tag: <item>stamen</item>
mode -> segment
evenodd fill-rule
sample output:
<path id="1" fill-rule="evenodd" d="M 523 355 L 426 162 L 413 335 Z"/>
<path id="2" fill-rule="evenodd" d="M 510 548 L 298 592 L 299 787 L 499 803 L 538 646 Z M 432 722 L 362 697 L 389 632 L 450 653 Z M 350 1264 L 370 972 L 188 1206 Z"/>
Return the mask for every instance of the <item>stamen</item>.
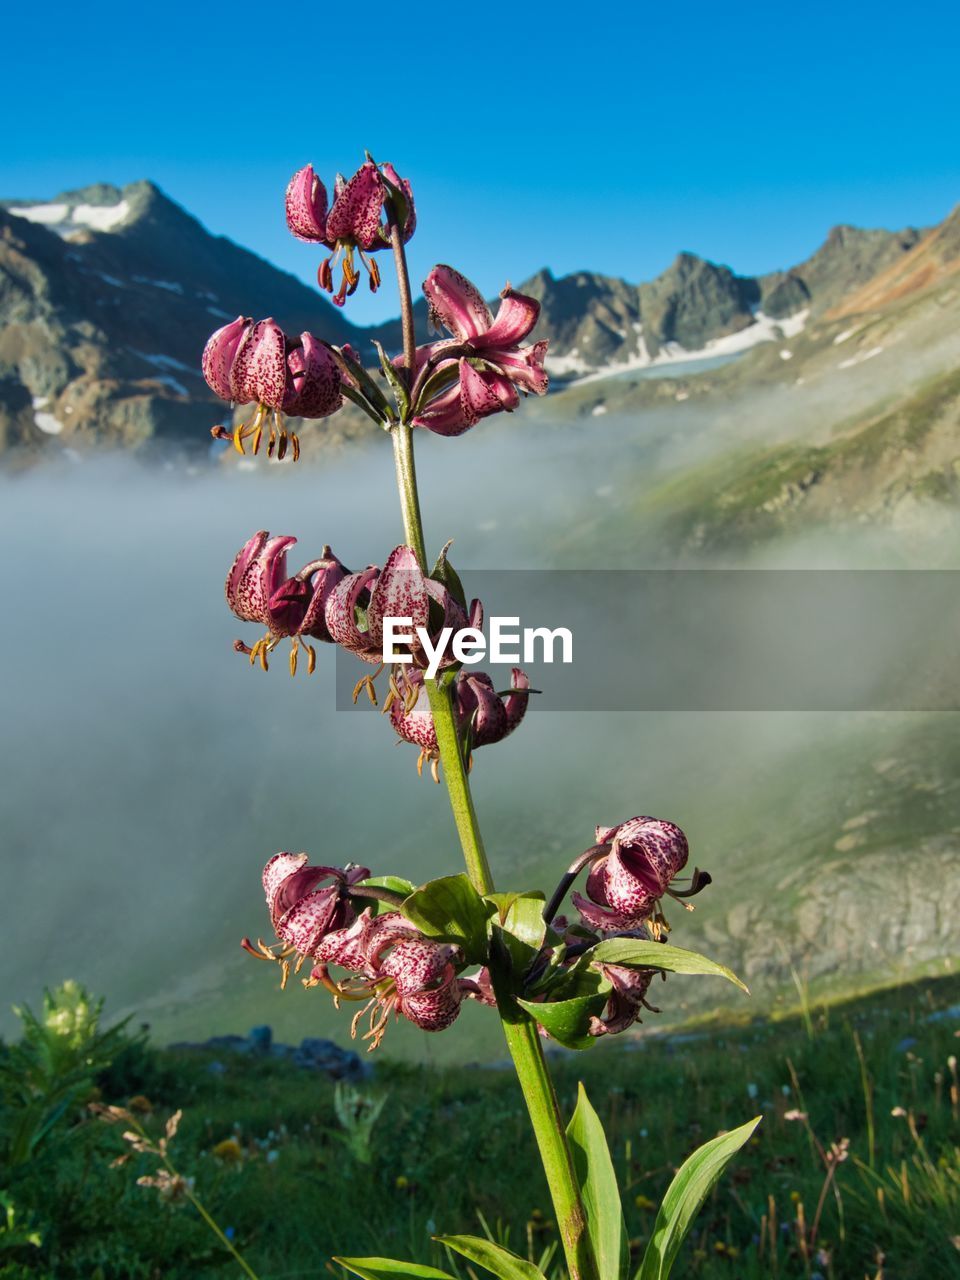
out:
<path id="1" fill-rule="evenodd" d="M 439 772 L 439 757 L 433 757 L 431 764 L 431 774 L 435 783 L 439 785 L 440 781 Z"/>
<path id="2" fill-rule="evenodd" d="M 244 426 L 242 423 L 235 427 L 232 438 L 234 447 L 236 451 L 242 455 L 246 454 L 243 446 Z"/>
<path id="3" fill-rule="evenodd" d="M 350 1034 L 352 1039 L 356 1038 L 358 1025 L 364 1014 L 373 1006 L 378 1002 L 374 996 L 368 1003 L 358 1010 L 351 1022 Z"/>
<path id="4" fill-rule="evenodd" d="M 292 646 L 289 658 L 289 667 L 291 677 L 295 677 L 297 669 L 298 649 L 298 642 L 296 637 L 292 637 Z"/>
<path id="5" fill-rule="evenodd" d="M 314 673 L 316 665 L 316 650 L 310 645 L 303 642 L 308 654 L 308 668 L 307 666 L 308 675 L 312 675 Z"/>
<path id="6" fill-rule="evenodd" d="M 255 456 L 258 455 L 261 446 L 263 430 L 261 425 L 258 425 L 253 432 L 252 445 L 252 450 Z"/>
<path id="7" fill-rule="evenodd" d="M 425 748 L 422 748 L 417 761 L 417 766 L 418 777 L 422 777 L 423 766 L 426 759 L 428 758 L 427 753 Z"/>
<path id="8" fill-rule="evenodd" d="M 297 434 L 291 432 L 291 439 L 293 450 L 293 461 L 295 462 L 299 461 L 300 453 L 300 443 Z"/>

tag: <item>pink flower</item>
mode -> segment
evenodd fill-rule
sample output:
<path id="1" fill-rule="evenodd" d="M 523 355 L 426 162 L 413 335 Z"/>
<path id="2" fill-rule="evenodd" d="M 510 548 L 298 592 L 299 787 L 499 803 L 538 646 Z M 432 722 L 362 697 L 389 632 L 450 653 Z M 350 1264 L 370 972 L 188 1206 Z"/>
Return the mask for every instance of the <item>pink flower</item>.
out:
<path id="1" fill-rule="evenodd" d="M 453 693 L 459 731 L 469 766 L 474 749 L 498 742 L 513 732 L 525 715 L 529 699 L 529 679 L 520 668 L 512 668 L 510 689 L 502 693 L 497 692 L 490 675 L 464 668 L 455 678 Z M 439 759 L 438 741 L 422 670 L 406 668 L 395 679 L 395 696 L 388 705 L 391 721 L 400 738 L 419 746 L 418 772 L 422 772 L 423 764 L 429 760 L 434 778 L 438 780 L 437 766 Z"/>
<path id="2" fill-rule="evenodd" d="M 368 272 L 371 290 L 375 292 L 381 282 L 375 259 L 366 256 L 391 245 L 389 217 L 395 216 L 396 206 L 402 202 L 402 240 L 408 241 L 416 229 L 416 215 L 410 182 L 400 178 L 391 164 L 377 165 L 369 158 L 349 180 L 337 175 L 333 205 L 328 211 L 328 192 L 309 164 L 294 174 L 286 191 L 286 212 L 288 227 L 298 239 L 323 244 L 335 252 L 321 264 L 318 275 L 321 288 L 333 293 L 333 269 L 342 255 L 341 287 L 332 300 L 340 306 L 354 292 L 359 281 L 353 255 L 357 251 Z"/>
<path id="3" fill-rule="evenodd" d="M 641 1009 L 646 1008 L 654 1011 L 645 998 L 657 970 L 649 968 L 601 964 L 599 968 L 602 973 L 612 984 L 612 990 L 602 1017 L 591 1018 L 590 1034 L 594 1036 L 621 1033 L 639 1020 Z"/>
<path id="4" fill-rule="evenodd" d="M 325 866 L 309 866 L 307 853 L 279 852 L 268 861 L 263 872 L 263 884 L 271 921 L 278 938 L 303 956 L 313 956 L 327 933 L 340 929 L 357 915 L 347 896 L 350 885 L 369 877 L 368 868 L 354 866 L 347 869 Z M 333 883 L 319 887 L 323 882 L 329 880 Z"/>
<path id="5" fill-rule="evenodd" d="M 277 457 L 282 459 L 288 445 L 281 414 L 305 418 L 321 418 L 336 412 L 342 405 L 341 375 L 333 356 L 324 344 L 307 331 L 296 337 L 287 337 L 272 318 L 257 322 L 241 316 L 211 335 L 202 355 L 202 370 L 209 387 L 223 400 L 236 404 L 256 403 L 257 409 L 251 422 L 239 425 L 231 434 L 220 428 L 214 429 L 218 438 L 231 438 L 239 453 L 244 453 L 243 440 L 252 436 L 254 453 L 259 451 L 264 425 L 268 425 L 268 457 L 277 445 Z M 291 434 L 294 458 L 299 457 L 299 442 L 295 434 Z"/>
<path id="6" fill-rule="evenodd" d="M 645 816 L 634 818 L 610 828 L 597 827 L 597 846 L 609 845 L 609 851 L 593 861 L 587 881 L 587 899 L 577 893 L 571 899 L 585 922 L 606 932 L 632 930 L 640 927 L 653 915 L 658 901 L 667 890 L 671 880 L 686 864 L 688 853 L 687 839 L 680 828 L 664 820 Z"/>
<path id="7" fill-rule="evenodd" d="M 439 265 L 432 270 L 423 286 L 432 323 L 447 329 L 454 337 L 418 348 L 414 400 L 416 406 L 413 423 L 444 435 L 460 435 L 488 415 L 517 408 L 520 393 L 543 395 L 549 386 L 544 364 L 547 345 L 545 341 L 526 347 L 519 346 L 538 322 L 540 307 L 536 300 L 507 287 L 502 291 L 500 308 L 495 319 L 479 291 L 470 281 L 449 266 Z"/>
<path id="8" fill-rule="evenodd" d="M 405 1017 L 427 1032 L 444 1030 L 457 1018 L 464 996 L 483 996 L 476 981 L 457 978 L 462 961 L 458 948 L 424 938 L 412 924 L 394 910 L 375 916 L 367 908 L 348 926 L 324 936 L 315 953 L 318 961 L 305 985 L 323 984 L 338 998 L 369 999 L 352 1020 L 352 1035 L 365 1014 L 370 1013 L 370 1024 L 364 1038 L 370 1040 L 371 1051 L 381 1043 L 390 1014 Z M 335 983 L 328 972 L 328 965 L 338 966 L 357 976 L 358 982 Z"/>
<path id="9" fill-rule="evenodd" d="M 267 531 L 259 531 L 248 540 L 237 554 L 226 580 L 225 591 L 229 607 L 240 620 L 261 623 L 266 629 L 266 635 L 251 649 L 238 640 L 235 649 L 249 655 L 252 663 L 259 659 L 266 671 L 268 655 L 282 638 L 291 637 L 291 675 L 296 672 L 298 647 L 303 647 L 308 656 L 308 672 L 313 672 L 316 654 L 304 637 L 329 643 L 333 640 L 325 620 L 325 611 L 332 593 L 348 571 L 327 546 L 323 547 L 320 558 L 307 564 L 293 577 L 287 577 L 286 552 L 298 541 L 292 536 L 271 537 Z"/>
<path id="10" fill-rule="evenodd" d="M 366 662 L 377 666 L 383 662 L 383 623 L 385 618 L 410 618 L 412 624 L 403 630 L 416 637 L 416 628 L 424 629 L 434 643 L 441 629 L 448 626 L 456 631 L 468 626 L 481 627 L 483 614 L 479 600 L 472 602 L 469 616 L 445 586 L 424 574 L 411 548 L 401 544 L 391 552 L 382 569 L 372 566 L 343 578 L 332 592 L 326 608 L 326 619 L 332 639 Z M 416 639 L 409 650 L 415 664 L 427 666 L 427 656 L 421 644 Z M 449 666 L 452 659 L 445 656 L 440 666 Z M 434 606 L 434 624 L 430 622 L 431 602 Z"/>

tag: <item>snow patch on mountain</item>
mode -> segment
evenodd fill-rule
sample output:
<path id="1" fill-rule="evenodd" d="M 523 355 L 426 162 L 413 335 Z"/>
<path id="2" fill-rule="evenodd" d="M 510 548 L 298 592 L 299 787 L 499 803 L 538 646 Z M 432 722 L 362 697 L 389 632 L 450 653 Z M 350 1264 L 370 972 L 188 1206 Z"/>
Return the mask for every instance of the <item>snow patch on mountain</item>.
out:
<path id="1" fill-rule="evenodd" d="M 578 369 L 570 367 L 570 357 L 548 358 L 548 368 L 558 374 L 583 371 L 583 375 L 576 380 L 583 383 L 654 367 L 681 364 L 724 356 L 736 356 L 762 343 L 792 338 L 802 331 L 809 316 L 809 309 L 804 309 L 787 318 L 775 319 L 758 310 L 753 324 L 737 332 L 714 339 L 697 349 L 689 349 L 676 342 L 663 343 L 657 355 L 651 358 L 641 334 L 637 353 L 626 360 L 612 362 L 600 369 L 586 370 L 582 360 L 577 360 Z"/>
<path id="2" fill-rule="evenodd" d="M 63 235 L 78 226 L 84 226 L 101 231 L 109 231 L 124 221 L 130 213 L 131 208 L 128 200 L 122 200 L 113 205 L 78 204 L 74 206 L 59 202 L 20 206 L 8 205 L 9 213 L 34 223 L 47 226 Z"/>

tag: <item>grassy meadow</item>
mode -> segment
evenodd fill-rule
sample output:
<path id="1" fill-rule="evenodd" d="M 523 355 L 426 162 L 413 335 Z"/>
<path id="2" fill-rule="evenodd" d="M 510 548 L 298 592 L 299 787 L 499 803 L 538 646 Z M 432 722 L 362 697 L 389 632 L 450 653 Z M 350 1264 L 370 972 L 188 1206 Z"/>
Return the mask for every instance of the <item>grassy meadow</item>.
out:
<path id="1" fill-rule="evenodd" d="M 156 1174 L 157 1157 L 132 1151 L 121 1130 L 91 1113 L 90 1102 L 126 1106 L 155 1141 L 175 1110 L 184 1114 L 168 1152 L 179 1175 L 261 1280 L 344 1275 L 330 1256 L 382 1253 L 435 1264 L 464 1279 L 476 1273 L 442 1254 L 430 1237 L 438 1232 L 487 1231 L 562 1280 L 549 1204 L 513 1073 L 493 1067 L 428 1068 L 390 1061 L 388 1040 L 366 1083 L 343 1086 L 269 1058 L 154 1049 L 137 1034 L 94 1030 L 96 1008 L 69 990 L 27 1026 L 27 1037 L 2 1049 L 0 1278 L 127 1280 L 241 1275 L 240 1267 L 186 1196 L 137 1183 Z M 716 1279 L 926 1280 L 960 1275 L 960 1116 L 957 1067 L 960 978 L 915 982 L 848 1002 L 815 1006 L 772 1020 L 702 1022 L 668 1036 L 655 1034 L 655 1017 L 641 1036 L 555 1059 L 561 1106 L 569 1115 L 580 1077 L 606 1126 L 621 1187 L 631 1247 L 639 1257 L 672 1172 L 697 1144 L 760 1113 L 763 1124 L 707 1202 L 677 1264 L 677 1276 Z"/>

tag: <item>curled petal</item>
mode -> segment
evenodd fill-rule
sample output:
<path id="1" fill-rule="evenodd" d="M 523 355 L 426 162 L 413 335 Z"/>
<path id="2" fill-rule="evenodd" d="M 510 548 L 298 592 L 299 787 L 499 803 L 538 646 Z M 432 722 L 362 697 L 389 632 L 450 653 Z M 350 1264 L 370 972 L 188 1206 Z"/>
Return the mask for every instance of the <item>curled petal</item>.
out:
<path id="1" fill-rule="evenodd" d="M 341 376 L 333 356 L 321 342 L 308 332 L 300 334 L 299 344 L 292 347 L 287 356 L 288 381 L 282 408 L 290 415 L 305 418 L 321 418 L 336 412 L 342 405 Z"/>
<path id="2" fill-rule="evenodd" d="M 343 186 L 337 193 L 327 221 L 326 230 L 329 242 L 357 243 L 365 250 L 370 250 L 381 244 L 380 230 L 385 191 L 379 172 L 374 164 L 368 160 Z"/>
<path id="3" fill-rule="evenodd" d="M 603 1017 L 591 1019 L 590 1034 L 596 1036 L 621 1033 L 639 1019 L 641 1009 L 645 1006 L 647 993 L 657 971 L 649 968 L 633 968 L 611 965 L 600 965 L 601 972 L 612 984 L 613 988 Z"/>
<path id="4" fill-rule="evenodd" d="M 655 904 L 655 899 L 650 899 L 645 909 L 640 909 L 636 915 L 626 915 L 592 902 L 578 893 L 573 893 L 570 899 L 584 921 L 591 926 L 605 933 L 630 931 L 649 918 Z"/>
<path id="5" fill-rule="evenodd" d="M 527 337 L 537 323 L 540 313 L 540 303 L 535 299 L 514 290 L 508 285 L 501 294 L 500 307 L 492 325 L 473 339 L 472 344 L 478 351 L 493 347 L 504 347 L 517 344 Z"/>
<path id="6" fill-rule="evenodd" d="M 325 621 L 328 632 L 334 641 L 355 653 L 367 662 L 380 663 L 380 651 L 372 644 L 367 630 L 361 630 L 357 623 L 356 612 L 357 608 L 376 581 L 380 571 L 377 567 L 373 566 L 343 578 L 330 592 L 325 611 Z"/>
<path id="7" fill-rule="evenodd" d="M 432 399 L 428 405 L 412 419 L 414 425 L 427 428 L 437 434 L 445 436 L 456 436 L 463 433 L 473 425 L 475 420 L 468 419 L 463 410 L 459 378 L 453 385 Z"/>
<path id="8" fill-rule="evenodd" d="M 491 677 L 482 671 L 474 674 L 468 674 L 458 681 L 457 696 L 461 712 L 469 727 L 471 743 L 477 747 L 494 743 L 505 737 L 508 731 L 506 713 L 503 702 L 496 694 Z"/>
<path id="9" fill-rule="evenodd" d="M 406 214 L 402 230 L 402 237 L 405 244 L 412 236 L 416 228 L 416 215 L 414 199 L 411 184 L 407 179 L 400 178 L 392 164 L 385 162 L 382 166 L 382 173 L 392 185 L 403 191 L 406 201 Z"/>
<path id="10" fill-rule="evenodd" d="M 234 399 L 233 391 L 232 372 L 237 353 L 253 325 L 251 318 L 240 317 L 217 330 L 208 340 L 203 351 L 201 365 L 204 378 L 217 396 L 228 402 Z"/>
<path id="11" fill-rule="evenodd" d="M 402 695 L 409 692 L 412 705 L 408 711 L 406 705 L 407 699 L 403 696 L 394 700 L 390 708 L 391 723 L 400 738 L 432 753 L 438 749 L 438 742 L 422 671 L 415 668 L 405 669 L 398 682 Z"/>
<path id="12" fill-rule="evenodd" d="M 499 369 L 515 385 L 525 391 L 538 395 L 545 394 L 549 386 L 549 378 L 544 365 L 548 342 L 542 341 L 533 346 L 514 350 L 493 349 L 484 351 L 484 357 Z"/>
<path id="13" fill-rule="evenodd" d="M 402 997 L 398 1000 L 397 1007 L 400 1013 L 424 1031 L 435 1032 L 445 1030 L 455 1021 L 459 1014 L 463 998 L 463 990 L 455 980 L 443 984 L 436 989 Z"/>
<path id="14" fill-rule="evenodd" d="M 274 924 L 274 902 L 282 884 L 307 864 L 309 856 L 304 852 L 296 853 L 280 852 L 269 859 L 264 868 L 262 879 L 267 905 L 271 913 L 271 919 Z M 282 910 L 288 909 L 290 903 L 286 903 Z"/>
<path id="15" fill-rule="evenodd" d="M 400 545 L 391 552 L 371 593 L 367 615 L 369 643 L 382 653 L 383 643 L 383 620 L 387 617 L 412 619 L 411 634 L 418 627 L 426 628 L 429 618 L 429 601 L 423 575 L 415 554 L 408 546 Z"/>
<path id="16" fill-rule="evenodd" d="M 511 690 L 503 700 L 507 723 L 505 736 L 513 731 L 520 724 L 526 713 L 529 703 L 529 679 L 525 672 L 518 668 L 512 668 Z"/>
<path id="17" fill-rule="evenodd" d="M 239 403 L 254 401 L 279 410 L 283 407 L 287 384 L 286 341 L 283 332 L 271 317 L 255 324 L 238 351 L 234 361 L 231 381 L 234 399 Z"/>
<path id="18" fill-rule="evenodd" d="M 330 596 L 335 588 L 349 572 L 329 548 L 324 548 L 326 554 L 322 560 L 314 562 L 304 568 L 296 577 L 303 579 L 309 589 L 310 595 L 299 632 L 325 642 L 332 642 L 332 637 L 328 629 L 325 615 Z"/>
<path id="19" fill-rule="evenodd" d="M 249 554 L 250 542 L 241 552 L 228 577 L 226 590 L 228 603 L 235 615 L 244 621 L 256 621 L 267 624 L 269 617 L 268 606 L 271 598 L 286 577 L 286 550 L 297 542 L 293 536 L 270 537 L 265 533 L 255 535 L 257 549 L 254 555 Z"/>
<path id="20" fill-rule="evenodd" d="M 501 411 L 512 411 L 519 404 L 519 395 L 508 378 L 489 369 L 477 370 L 466 360 L 460 360 L 460 391 L 464 417 L 472 426 L 482 418 Z"/>
<path id="21" fill-rule="evenodd" d="M 326 221 L 328 200 L 325 186 L 314 172 L 312 165 L 308 164 L 294 174 L 288 185 L 285 200 L 287 225 L 294 236 L 305 241 L 326 243 Z"/>
<path id="22" fill-rule="evenodd" d="M 397 991 L 401 996 L 416 993 L 432 987 L 453 976 L 450 947 L 415 937 L 398 941 L 382 964 L 382 972 L 394 979 Z"/>
<path id="23" fill-rule="evenodd" d="M 275 927 L 278 938 L 292 946 L 304 956 L 314 956 L 320 943 L 330 930 L 342 923 L 343 909 L 338 886 L 334 885 L 308 893 L 297 901 L 277 922 Z"/>
<path id="24" fill-rule="evenodd" d="M 438 263 L 429 274 L 422 285 L 431 321 L 436 327 L 443 326 L 462 342 L 470 341 L 486 332 L 492 324 L 492 318 L 489 308 L 479 291 L 467 278 L 450 266 Z"/>
<path id="25" fill-rule="evenodd" d="M 258 621 L 262 619 L 259 612 L 253 612 L 254 602 L 245 592 L 241 593 L 240 588 L 249 567 L 259 556 L 269 536 L 268 531 L 259 531 L 244 544 L 237 554 L 226 579 L 225 592 L 228 604 L 233 613 L 243 621 Z"/>

